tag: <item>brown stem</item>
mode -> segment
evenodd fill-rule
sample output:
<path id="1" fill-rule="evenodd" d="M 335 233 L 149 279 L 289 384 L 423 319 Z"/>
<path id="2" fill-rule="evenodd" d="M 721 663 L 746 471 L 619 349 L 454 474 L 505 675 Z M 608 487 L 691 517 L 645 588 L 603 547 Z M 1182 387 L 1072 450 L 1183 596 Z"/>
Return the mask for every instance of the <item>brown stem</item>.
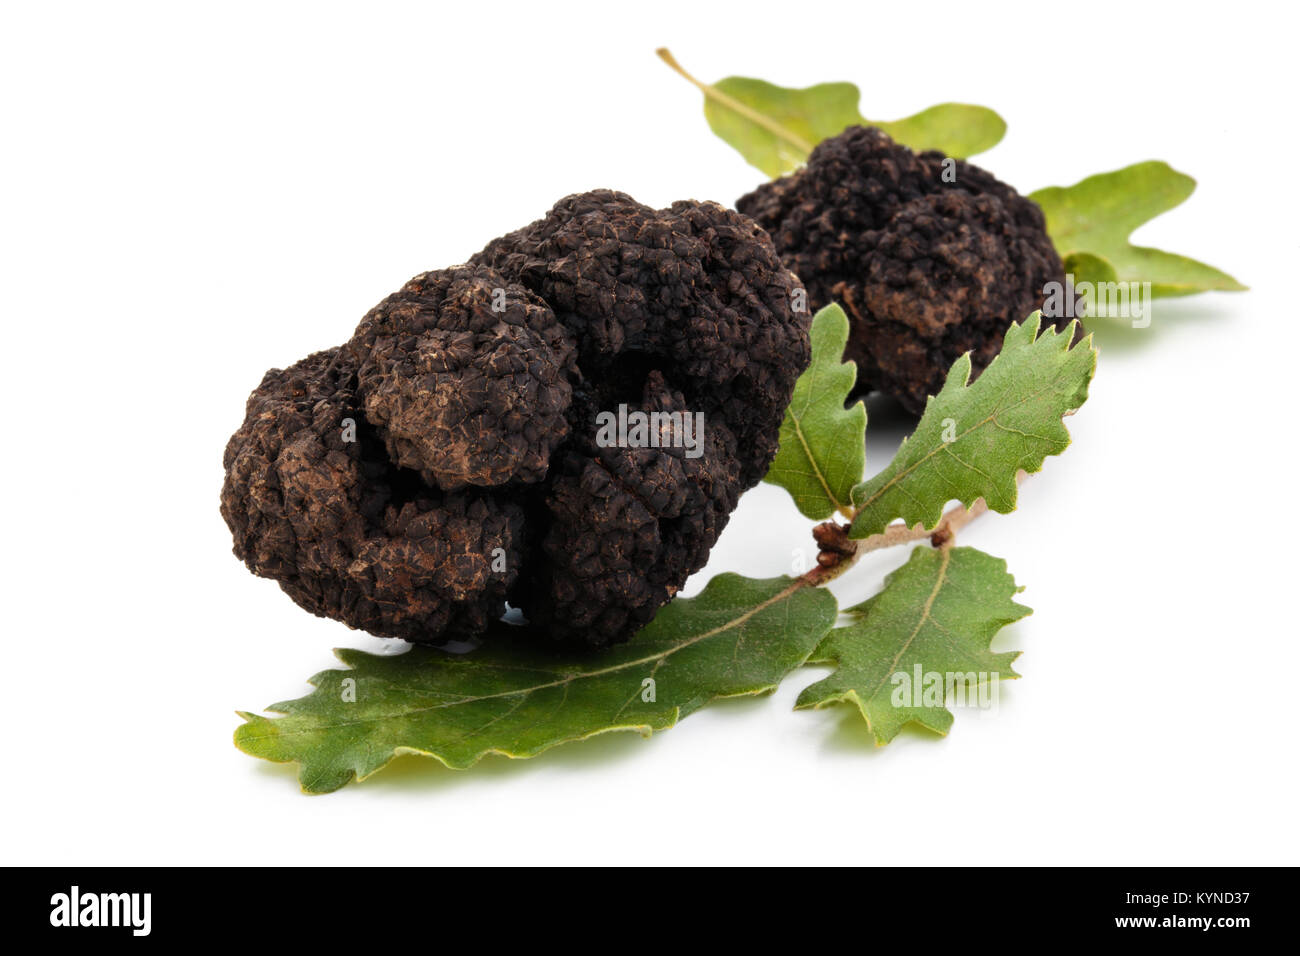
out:
<path id="1" fill-rule="evenodd" d="M 968 508 L 960 504 L 946 512 L 935 526 L 928 530 L 920 522 L 910 528 L 902 525 L 891 525 L 882 532 L 863 539 L 849 539 L 848 532 L 856 512 L 848 515 L 849 525 L 838 525 L 833 519 L 814 527 L 813 536 L 819 546 L 818 565 L 798 579 L 807 586 L 823 586 L 846 572 L 865 554 L 897 545 L 928 539 L 933 548 L 947 549 L 953 546 L 957 532 L 989 509 L 983 498 L 979 498 Z M 1021 469 L 1015 477 L 1019 485 L 1029 474 Z"/>
<path id="2" fill-rule="evenodd" d="M 911 527 L 892 525 L 882 532 L 863 539 L 848 538 L 848 526 L 839 525 L 832 521 L 825 522 L 814 529 L 814 537 L 820 548 L 818 566 L 803 575 L 802 580 L 809 586 L 823 586 L 846 572 L 865 554 L 901 544 L 929 539 L 934 548 L 950 548 L 954 542 L 956 533 L 988 509 L 983 499 L 977 499 L 969 510 L 960 504 L 946 512 L 934 528 L 928 529 L 919 523 Z"/>

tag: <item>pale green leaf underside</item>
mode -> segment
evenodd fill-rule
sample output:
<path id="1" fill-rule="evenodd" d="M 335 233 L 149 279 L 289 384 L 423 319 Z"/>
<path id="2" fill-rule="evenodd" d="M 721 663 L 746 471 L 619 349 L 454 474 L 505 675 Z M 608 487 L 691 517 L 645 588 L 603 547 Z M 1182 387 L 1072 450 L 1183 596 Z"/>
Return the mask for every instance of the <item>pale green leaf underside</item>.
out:
<path id="1" fill-rule="evenodd" d="M 820 708 L 844 701 L 857 706 L 879 745 L 890 742 L 910 720 L 943 734 L 954 720 L 941 695 L 926 698 L 926 687 L 947 687 L 957 674 L 969 702 L 981 684 L 1017 676 L 1010 666 L 1020 652 L 993 653 L 988 649 L 995 635 L 1003 627 L 1031 613 L 1030 609 L 1011 600 L 1018 590 L 1003 561 L 971 548 L 932 549 L 924 545 L 913 550 L 908 562 L 887 577 L 881 593 L 850 611 L 855 622 L 830 631 L 808 662 L 835 664 L 832 675 L 806 688 L 798 697 L 797 708 Z"/>
<path id="2" fill-rule="evenodd" d="M 714 133 L 738 151 L 751 164 L 773 179 L 791 171 L 804 163 L 812 149 L 822 140 L 836 135 L 848 127 L 866 122 L 858 112 L 859 91 L 852 83 L 825 83 L 802 89 L 788 89 L 755 79 L 728 77 L 713 86 L 720 96 L 712 96 L 706 90 L 704 106 L 706 120 Z M 736 110 L 734 103 L 740 103 L 753 113 Z M 757 122 L 754 113 L 768 122 Z"/>
<path id="3" fill-rule="evenodd" d="M 765 480 L 787 489 L 802 514 L 818 521 L 849 507 L 852 488 L 861 480 L 865 464 L 866 408 L 861 401 L 846 409 L 845 403 L 856 379 L 856 365 L 840 361 L 849 335 L 849 319 L 837 304 L 821 309 L 813 319 L 811 331 L 812 355 L 810 365 L 798 378 L 779 433 L 779 449 Z"/>
<path id="4" fill-rule="evenodd" d="M 272 718 L 246 713 L 234 737 L 237 746 L 252 755 L 279 762 L 298 761 L 300 786 L 307 792 L 327 792 L 375 773 L 402 752 L 428 755 L 455 769 L 467 768 L 489 753 L 529 758 L 555 745 L 611 731 L 635 730 L 645 735 L 671 727 L 681 718 L 717 698 L 765 693 L 803 662 L 832 625 L 838 610 L 833 595 L 788 578 L 757 580 L 726 573 L 712 579 L 698 597 L 670 602 L 630 643 L 595 654 L 557 654 L 554 649 L 503 636 L 471 654 L 457 656 L 421 646 L 396 656 L 378 656 L 350 649 L 335 652 L 351 670 L 327 670 L 310 679 L 315 689 L 307 696 L 267 708 L 285 716 Z M 343 680 L 355 680 L 355 702 L 345 702 Z M 654 701 L 644 700 L 647 679 L 654 680 Z"/>
<path id="5" fill-rule="evenodd" d="M 783 87 L 753 78 L 727 77 L 711 87 L 705 87 L 705 117 L 714 133 L 740 152 L 747 161 L 774 179 L 802 165 L 815 145 L 853 125 L 877 126 L 901 143 L 916 150 L 937 149 L 961 159 L 989 149 L 1004 137 L 1006 125 L 999 115 L 984 107 L 955 103 L 938 104 L 910 117 L 891 122 L 868 120 L 859 113 L 859 87 L 847 82 L 824 83 L 801 89 Z"/>
<path id="6" fill-rule="evenodd" d="M 1223 271 L 1187 257 L 1129 243 L 1129 237 L 1136 228 L 1185 201 L 1195 189 L 1195 180 L 1160 161 L 1147 161 L 1085 179 L 1069 187 L 1047 187 L 1029 195 L 1044 210 L 1049 234 L 1063 260 L 1066 272 L 1074 275 L 1076 282 L 1150 282 L 1153 297 L 1181 296 L 1209 290 L 1238 291 L 1247 288 Z"/>
<path id="7" fill-rule="evenodd" d="M 895 121 L 866 121 L 866 125 L 878 126 L 897 142 L 905 145 L 916 151 L 937 150 L 955 158 L 964 159 L 992 148 L 1004 137 L 1007 127 L 1000 115 L 988 108 L 971 104 L 946 103 L 933 106 L 911 116 Z"/>
<path id="8" fill-rule="evenodd" d="M 857 539 L 881 532 L 899 517 L 909 527 L 921 522 L 928 529 L 938 524 L 945 504 L 954 499 L 968 506 L 983 497 L 992 510 L 1006 514 L 1016 507 L 1018 471 L 1039 471 L 1046 456 L 1062 453 L 1070 439 L 1061 418 L 1084 404 L 1097 359 L 1089 337 L 1071 349 L 1074 323 L 1059 333 L 1050 325 L 1040 334 L 1040 312 L 1009 328 L 1000 353 L 974 383 L 969 383 L 971 364 L 968 354 L 955 361 L 939 394 L 931 397 L 915 430 L 883 471 L 854 488 L 851 498 L 858 511 L 849 535 Z"/>

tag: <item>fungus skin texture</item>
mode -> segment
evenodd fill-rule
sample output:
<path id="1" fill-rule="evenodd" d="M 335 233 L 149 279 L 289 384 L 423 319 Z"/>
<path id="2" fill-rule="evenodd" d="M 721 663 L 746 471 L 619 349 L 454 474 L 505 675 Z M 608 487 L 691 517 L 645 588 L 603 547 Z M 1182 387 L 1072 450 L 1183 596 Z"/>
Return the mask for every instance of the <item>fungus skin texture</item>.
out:
<path id="1" fill-rule="evenodd" d="M 479 632 L 501 614 L 521 563 L 525 513 L 518 503 L 473 490 L 445 493 L 424 483 L 416 473 L 393 466 L 375 432 L 364 426 L 356 366 L 344 348 L 315 353 L 288 369 L 269 371 L 248 401 L 246 420 L 227 445 L 221 511 L 234 536 L 234 551 L 254 573 L 277 580 L 284 591 L 305 609 L 380 635 L 416 640 L 431 632 L 456 636 Z M 493 571 L 492 560 L 496 548 L 502 549 L 504 574 Z M 356 422 L 357 441 L 345 441 L 345 420 Z"/>
<path id="2" fill-rule="evenodd" d="M 512 480 L 537 481 L 546 475 L 550 455 L 567 435 L 566 412 L 570 404 L 576 370 L 573 341 L 545 302 L 491 270 L 462 267 L 419 275 L 366 314 L 348 347 L 358 361 L 360 391 L 365 397 L 365 415 L 382 436 L 392 463 L 418 471 L 426 482 L 449 491 L 469 485 L 492 487 Z M 493 311 L 494 296 L 500 299 L 502 311 Z"/>
<path id="3" fill-rule="evenodd" d="M 768 236 L 751 219 L 713 203 L 680 202 L 657 212 L 618 192 L 602 190 L 563 198 L 545 218 L 491 243 L 464 265 L 419 275 L 366 314 L 349 343 L 268 373 L 248 401 L 246 420 L 227 445 L 221 510 L 235 538 L 235 553 L 254 573 L 274 579 L 303 608 L 375 634 L 431 644 L 483 636 L 509 604 L 523 611 L 538 638 L 601 645 L 626 641 L 703 565 L 743 491 L 759 481 L 775 454 L 779 427 L 796 378 L 809 362 L 809 311 L 792 312 L 798 281 L 782 264 Z M 633 411 L 704 415 L 696 447 L 600 447 L 598 415 Z"/>
<path id="4" fill-rule="evenodd" d="M 914 153 L 877 128 L 858 126 L 818 144 L 801 170 L 759 187 L 739 200 L 736 208 L 757 220 L 771 235 L 785 262 L 805 283 L 813 310 L 838 301 L 850 316 L 851 334 L 845 357 L 858 363 L 858 392 L 878 390 L 895 397 L 910 413 L 921 414 L 928 396 L 938 392 L 953 361 L 969 350 L 976 376 L 997 353 L 1007 328 L 1041 307 L 1047 282 L 1064 282 L 1063 266 L 1048 236 L 1041 208 L 981 168 L 934 151 Z"/>

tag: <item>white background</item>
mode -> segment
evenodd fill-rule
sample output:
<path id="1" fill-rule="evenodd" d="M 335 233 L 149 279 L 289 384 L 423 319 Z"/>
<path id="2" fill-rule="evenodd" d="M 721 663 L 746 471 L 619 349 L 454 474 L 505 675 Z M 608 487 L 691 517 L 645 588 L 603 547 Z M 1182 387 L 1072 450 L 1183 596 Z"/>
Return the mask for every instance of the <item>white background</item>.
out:
<path id="1" fill-rule="evenodd" d="M 1244 3 L 1197 7 L 910 4 L 553 4 L 290 5 L 5 4 L 0 26 L 0 302 L 4 323 L 3 860 L 15 863 L 855 863 L 1295 863 L 1297 853 L 1296 388 L 1294 59 L 1288 28 Z M 1253 289 L 1158 304 L 1150 330 L 1099 332 L 1102 359 L 1089 403 L 1070 423 L 1075 445 L 1025 485 L 1017 514 L 981 518 L 962 539 L 1007 560 L 1035 614 L 1004 632 L 995 647 L 1025 651 L 993 717 L 961 712 L 947 739 L 912 730 L 878 751 L 853 712 L 792 713 L 796 692 L 819 674 L 794 674 L 774 697 L 714 705 L 653 740 L 616 734 L 521 762 L 494 758 L 463 774 L 414 757 L 328 797 L 300 795 L 292 768 L 255 761 L 232 747 L 235 712 L 306 693 L 305 677 L 332 664 L 331 647 L 383 643 L 305 613 L 235 560 L 218 508 L 222 450 L 262 372 L 346 339 L 361 313 L 416 272 L 461 261 L 494 236 L 538 217 L 563 194 L 607 185 L 659 207 L 681 197 L 731 202 L 762 178 L 705 126 L 697 93 L 653 56 L 664 43 L 698 76 L 755 75 L 790 86 L 849 79 L 863 87 L 865 114 L 891 119 L 949 99 L 993 105 L 1010 123 L 1005 141 L 976 161 L 1025 191 L 1156 157 L 1198 177 L 1194 198 L 1138 233 L 1138 240 L 1214 262 Z M 809 546 L 808 527 L 777 488 L 749 493 L 692 591 L 714 573 L 785 574 L 792 548 Z M 865 599 L 904 552 L 874 555 L 835 587 L 845 602 Z M 898 413 L 878 408 L 869 467 L 883 467 L 904 427 Z"/>

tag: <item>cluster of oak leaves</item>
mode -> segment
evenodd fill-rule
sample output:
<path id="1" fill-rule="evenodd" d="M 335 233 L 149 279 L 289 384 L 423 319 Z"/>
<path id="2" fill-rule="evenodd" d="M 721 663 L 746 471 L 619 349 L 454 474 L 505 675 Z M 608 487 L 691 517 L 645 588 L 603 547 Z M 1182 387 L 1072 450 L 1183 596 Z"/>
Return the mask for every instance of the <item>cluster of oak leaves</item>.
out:
<path id="1" fill-rule="evenodd" d="M 926 183 L 943 155 L 976 152 L 1000 138 L 979 133 L 992 111 L 951 104 L 884 126 L 903 146 L 874 128 L 817 138 L 819 122 L 834 132 L 866 121 L 820 115 L 815 97 L 752 80 L 731 78 L 703 89 L 710 126 L 770 176 L 802 166 L 737 203 L 772 234 L 781 255 L 809 288 L 820 309 L 811 322 L 811 362 L 798 379 L 780 425 L 778 449 L 764 480 L 786 488 L 801 513 L 814 520 L 841 519 L 835 553 L 807 575 L 759 580 L 722 573 L 693 598 L 646 602 L 645 620 L 621 615 L 612 628 L 636 636 L 594 654 L 540 646 L 520 629 L 497 625 L 478 649 L 462 656 L 420 645 L 396 656 L 336 651 L 348 670 L 330 669 L 313 677 L 311 695 L 271 706 L 274 718 L 243 712 L 235 743 L 253 756 L 299 764 L 299 781 L 306 792 L 327 792 L 374 773 L 400 753 L 428 754 L 451 768 L 467 768 L 489 753 L 525 758 L 559 744 L 616 729 L 652 734 L 716 698 L 767 692 L 804 663 L 830 664 L 834 671 L 799 694 L 797 708 L 817 708 L 844 702 L 856 706 L 879 744 L 912 721 L 943 734 L 953 720 L 943 694 L 916 694 L 900 706 L 892 678 L 899 673 L 969 673 L 986 682 L 1012 677 L 1015 652 L 993 653 L 989 646 L 999 629 L 1031 612 L 1013 599 L 1019 590 L 1003 561 L 941 535 L 917 546 L 872 599 L 842 611 L 823 583 L 862 550 L 886 542 L 888 529 L 938 527 L 950 502 L 1006 513 L 1015 507 L 1018 474 L 1035 471 L 1070 443 L 1062 419 L 1084 404 L 1097 355 L 1072 322 L 1046 323 L 1038 312 L 1008 326 L 1002 316 L 1067 268 L 1102 278 L 1133 278 L 1127 234 L 1138 223 L 1108 224 L 1103 199 L 1127 191 L 1148 201 L 1149 217 L 1180 201 L 1178 182 L 1152 200 L 1153 186 L 1181 176 L 1161 164 L 1144 164 L 1032 196 L 1032 204 L 978 168 L 962 164 L 969 192 L 917 189 L 876 222 L 857 219 L 850 248 L 830 249 L 815 237 L 837 182 L 903 179 Z M 945 215 L 977 238 L 950 261 L 974 264 L 967 285 L 984 291 L 954 318 L 943 287 L 911 319 L 901 289 L 916 277 L 887 273 Z M 921 416 L 915 431 L 884 470 L 864 481 L 866 411 L 861 402 L 845 407 L 865 386 L 889 392 Z M 1161 295 L 1240 286 L 1217 270 L 1176 256 L 1173 271 L 1141 252 L 1147 278 Z M 928 347 L 871 349 L 861 338 L 897 335 L 911 322 L 930 323 Z M 508 279 L 528 286 L 530 307 L 545 308 L 549 285 L 527 281 L 544 264 L 516 261 Z M 980 257 L 981 228 L 1014 247 L 1015 268 Z M 772 109 L 782 96 L 795 97 L 806 114 L 800 129 L 783 129 L 762 114 L 794 115 Z M 408 469 L 430 464 L 410 442 L 385 434 L 389 449 Z M 555 594 L 531 599 L 553 620 Z M 669 405 L 707 394 L 706 381 L 695 396 L 664 394 Z M 409 407 L 400 398 L 386 412 L 391 423 Z M 709 409 L 723 423 L 734 406 Z M 826 139 L 810 157 L 799 145 Z M 697 568 L 716 535 L 708 534 Z"/>

